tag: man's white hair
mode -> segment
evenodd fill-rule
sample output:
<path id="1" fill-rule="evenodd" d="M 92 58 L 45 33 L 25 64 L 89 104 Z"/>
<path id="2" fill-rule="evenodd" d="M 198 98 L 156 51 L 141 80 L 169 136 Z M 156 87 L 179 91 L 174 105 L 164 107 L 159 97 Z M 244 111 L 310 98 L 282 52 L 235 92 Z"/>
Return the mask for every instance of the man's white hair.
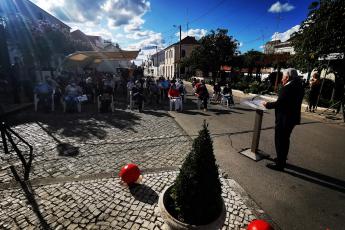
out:
<path id="1" fill-rule="evenodd" d="M 283 74 L 289 76 L 289 80 L 292 80 L 298 78 L 298 74 L 296 69 L 293 68 L 289 68 L 283 71 L 285 72 L 282 73 L 285 73 Z"/>

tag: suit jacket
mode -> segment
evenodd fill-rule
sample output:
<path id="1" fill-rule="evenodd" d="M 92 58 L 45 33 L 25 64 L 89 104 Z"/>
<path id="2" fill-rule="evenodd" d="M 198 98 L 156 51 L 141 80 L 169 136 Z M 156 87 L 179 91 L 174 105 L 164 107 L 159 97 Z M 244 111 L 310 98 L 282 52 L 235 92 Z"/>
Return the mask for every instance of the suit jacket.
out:
<path id="1" fill-rule="evenodd" d="M 301 80 L 296 79 L 282 87 L 278 97 L 277 101 L 273 102 L 268 102 L 265 107 L 269 109 L 274 108 L 275 110 L 276 122 L 276 126 L 285 127 L 300 124 L 301 118 L 301 106 L 304 94 L 304 88 Z"/>

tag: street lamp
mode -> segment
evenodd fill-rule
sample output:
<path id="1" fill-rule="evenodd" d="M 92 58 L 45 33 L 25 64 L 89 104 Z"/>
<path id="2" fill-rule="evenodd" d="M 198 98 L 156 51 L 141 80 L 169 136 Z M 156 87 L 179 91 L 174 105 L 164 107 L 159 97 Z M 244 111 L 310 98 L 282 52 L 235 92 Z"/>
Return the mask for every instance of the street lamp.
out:
<path id="1" fill-rule="evenodd" d="M 180 72 L 181 60 L 181 25 L 174 25 L 174 27 L 179 27 L 179 55 L 178 70 L 178 75 L 179 79 L 181 78 L 180 74 L 181 70 Z"/>

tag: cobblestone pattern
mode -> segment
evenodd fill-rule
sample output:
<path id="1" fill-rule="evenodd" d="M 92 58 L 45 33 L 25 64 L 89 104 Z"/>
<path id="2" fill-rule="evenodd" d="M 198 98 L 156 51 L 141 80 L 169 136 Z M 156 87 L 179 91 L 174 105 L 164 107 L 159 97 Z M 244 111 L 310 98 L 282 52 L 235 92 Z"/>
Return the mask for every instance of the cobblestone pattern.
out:
<path id="1" fill-rule="evenodd" d="M 30 178 L 60 177 L 110 172 L 117 172 L 119 168 L 130 162 L 136 163 L 143 169 L 154 168 L 175 167 L 181 165 L 191 146 L 191 142 L 181 129 L 165 111 L 153 111 L 145 113 L 138 113 L 125 110 L 116 112 L 112 115 L 106 114 L 85 115 L 73 114 L 25 114 L 23 121 L 12 127 L 34 147 L 34 159 Z M 21 165 L 17 157 L 13 154 L 0 154 L 0 182 L 8 182 L 14 179 L 8 166 L 14 164 L 20 169 Z M 79 149 L 79 154 L 72 157 L 59 155 L 56 146 L 61 143 L 67 143 Z M 22 146 L 22 150 L 28 150 Z"/>
<path id="2" fill-rule="evenodd" d="M 133 189 L 120 185 L 118 178 L 112 178 L 89 181 L 75 182 L 70 182 L 61 184 L 47 185 L 33 188 L 36 200 L 40 208 L 40 211 L 46 222 L 52 229 L 133 229 L 162 229 L 163 225 L 163 221 L 160 216 L 157 203 L 159 194 L 167 186 L 172 184 L 178 172 L 166 172 L 146 174 L 142 183 Z M 1 206 L 0 225 L 0 229 L 39 229 L 40 223 L 37 218 L 30 205 L 27 204 L 24 196 L 20 190 L 16 189 L 12 189 L 0 192 L 0 208 Z M 247 224 L 252 220 L 256 218 L 252 209 L 248 208 L 245 201 L 230 185 L 227 179 L 221 178 L 223 191 L 222 195 L 226 204 L 227 213 L 223 229 L 244 229 Z"/>

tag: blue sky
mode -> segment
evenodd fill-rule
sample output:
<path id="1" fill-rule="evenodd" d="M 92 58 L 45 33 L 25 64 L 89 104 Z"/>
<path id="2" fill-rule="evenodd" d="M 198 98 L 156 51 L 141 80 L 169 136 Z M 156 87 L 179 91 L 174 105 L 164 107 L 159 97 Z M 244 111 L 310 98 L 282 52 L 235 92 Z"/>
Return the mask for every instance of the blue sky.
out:
<path id="1" fill-rule="evenodd" d="M 122 49 L 145 49 L 145 47 L 157 45 L 161 49 L 178 40 L 178 28 L 172 25 L 182 25 L 183 36 L 187 35 L 187 21 L 189 26 L 188 35 L 200 38 L 212 29 L 224 28 L 229 30 L 229 34 L 239 41 L 241 45 L 239 49 L 242 53 L 251 49 L 262 50 L 260 47 L 266 42 L 275 39 L 287 40 L 292 32 L 298 29 L 298 25 L 304 20 L 308 13 L 308 7 L 313 0 L 276 1 L 272 0 L 216 0 L 212 1 L 200 0 L 183 0 L 103 0 L 31 0 L 36 4 L 62 20 L 74 29 L 79 29 L 88 34 L 99 35 L 118 43 Z M 153 52 L 149 49 L 142 52 L 142 57 Z"/>

